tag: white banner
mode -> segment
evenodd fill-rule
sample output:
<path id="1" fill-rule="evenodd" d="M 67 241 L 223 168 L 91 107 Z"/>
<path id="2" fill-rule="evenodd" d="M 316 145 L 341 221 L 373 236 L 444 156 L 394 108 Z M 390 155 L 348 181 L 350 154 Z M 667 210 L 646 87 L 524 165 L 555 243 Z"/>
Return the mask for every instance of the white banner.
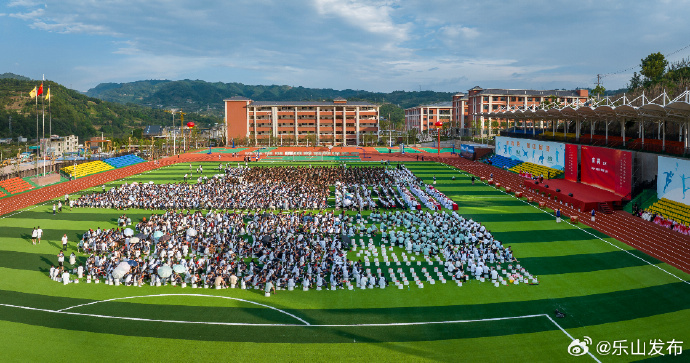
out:
<path id="1" fill-rule="evenodd" d="M 659 156 L 658 161 L 657 188 L 657 194 L 658 198 L 664 198 L 678 202 L 683 204 L 690 205 L 690 160 Z"/>

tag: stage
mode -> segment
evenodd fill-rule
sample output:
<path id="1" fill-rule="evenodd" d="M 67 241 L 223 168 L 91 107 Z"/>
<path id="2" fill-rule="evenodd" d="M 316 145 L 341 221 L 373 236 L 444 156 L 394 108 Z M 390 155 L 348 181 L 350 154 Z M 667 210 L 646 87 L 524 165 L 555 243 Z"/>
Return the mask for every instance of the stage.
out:
<path id="1" fill-rule="evenodd" d="M 589 211 L 592 209 L 599 211 L 599 203 L 607 203 L 610 209 L 621 208 L 624 198 L 612 192 L 596 187 L 570 181 L 563 179 L 550 179 L 546 180 L 542 183 L 537 183 L 530 179 L 525 179 L 524 184 L 526 188 L 548 194 L 558 199 L 583 211 Z M 572 198 L 567 194 L 573 193 Z M 560 192 L 555 191 L 560 188 Z"/>

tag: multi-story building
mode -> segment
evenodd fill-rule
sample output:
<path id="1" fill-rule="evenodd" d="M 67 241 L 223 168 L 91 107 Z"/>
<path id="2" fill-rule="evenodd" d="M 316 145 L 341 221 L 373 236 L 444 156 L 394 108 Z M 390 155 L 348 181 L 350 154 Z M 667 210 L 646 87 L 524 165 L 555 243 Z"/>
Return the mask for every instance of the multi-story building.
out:
<path id="1" fill-rule="evenodd" d="M 425 105 L 405 109 L 405 121 L 407 130 L 416 129 L 419 133 L 426 132 L 436 127 L 434 125 L 438 120 L 445 124 L 449 124 L 453 119 L 453 106 L 451 102 L 444 102 L 435 104 Z"/>
<path id="2" fill-rule="evenodd" d="M 41 142 L 46 148 L 48 155 L 56 156 L 57 157 L 61 156 L 65 153 L 78 151 L 78 136 L 73 135 L 62 137 L 52 134 L 50 138 L 42 139 Z"/>
<path id="3" fill-rule="evenodd" d="M 507 120 L 503 119 L 489 118 L 476 115 L 483 112 L 497 112 L 502 109 L 506 109 L 517 108 L 524 109 L 546 103 L 555 103 L 560 106 L 584 104 L 588 98 L 588 90 L 579 89 L 577 90 L 546 90 L 502 89 L 483 89 L 477 86 L 469 90 L 468 95 L 467 105 L 470 116 L 470 123 L 469 127 L 481 132 L 481 136 L 491 136 L 494 134 L 493 130 L 507 125 Z"/>
<path id="4" fill-rule="evenodd" d="M 452 101 L 453 127 L 457 130 L 467 129 L 470 128 L 468 120 L 469 120 L 468 107 L 468 95 L 462 93 L 458 93 L 453 96 Z"/>
<path id="5" fill-rule="evenodd" d="M 342 98 L 337 98 L 330 102 L 306 101 L 255 101 L 242 97 L 233 97 L 225 100 L 225 120 L 227 127 L 227 140 L 249 138 L 251 142 L 266 141 L 272 138 L 287 142 L 306 143 L 310 140 L 318 144 L 343 145 L 358 145 L 364 142 L 366 138 L 378 138 L 379 105 L 363 102 L 352 102 Z"/>

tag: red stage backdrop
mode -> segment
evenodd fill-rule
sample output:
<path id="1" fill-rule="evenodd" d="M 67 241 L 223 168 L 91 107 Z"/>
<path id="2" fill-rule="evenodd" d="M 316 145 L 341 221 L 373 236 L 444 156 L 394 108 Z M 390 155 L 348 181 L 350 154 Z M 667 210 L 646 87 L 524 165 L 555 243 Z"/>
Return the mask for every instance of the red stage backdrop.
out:
<path id="1" fill-rule="evenodd" d="M 577 182 L 578 172 L 578 146 L 573 144 L 565 144 L 565 179 L 572 181 Z"/>
<path id="2" fill-rule="evenodd" d="M 632 156 L 631 152 L 619 150 L 588 146 L 581 146 L 581 158 L 582 162 L 581 177 L 581 182 L 587 184 L 594 185 L 613 192 L 621 196 L 626 196 L 631 192 Z"/>

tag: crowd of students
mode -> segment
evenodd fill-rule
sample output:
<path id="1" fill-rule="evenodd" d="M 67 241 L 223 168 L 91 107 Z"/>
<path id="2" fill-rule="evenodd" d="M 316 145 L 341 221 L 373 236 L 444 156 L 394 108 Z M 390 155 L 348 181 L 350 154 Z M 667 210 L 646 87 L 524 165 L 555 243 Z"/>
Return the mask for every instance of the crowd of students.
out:
<path id="1" fill-rule="evenodd" d="M 382 243 L 398 246 L 410 253 L 443 257 L 446 273 L 461 282 L 471 277 L 491 278 L 498 264 L 514 261 L 512 251 L 497 241 L 485 227 L 474 221 L 465 219 L 454 212 L 398 211 L 374 211 L 366 223 L 361 214 L 351 215 L 332 211 L 272 213 L 266 211 L 246 212 L 168 212 L 151 217 L 135 225 L 137 235 L 128 235 L 123 228 L 87 230 L 79 246 L 88 256 L 85 263 L 75 267 L 74 252 L 69 262 L 78 278 L 87 282 L 132 285 L 158 285 L 170 284 L 195 287 L 261 289 L 273 292 L 277 289 L 347 288 L 351 285 L 362 288 L 385 288 L 390 281 L 386 274 L 366 270 L 361 260 L 350 260 L 347 255 L 355 239 L 380 235 Z M 69 283 L 69 270 L 58 267 L 50 275 L 54 279 Z"/>

